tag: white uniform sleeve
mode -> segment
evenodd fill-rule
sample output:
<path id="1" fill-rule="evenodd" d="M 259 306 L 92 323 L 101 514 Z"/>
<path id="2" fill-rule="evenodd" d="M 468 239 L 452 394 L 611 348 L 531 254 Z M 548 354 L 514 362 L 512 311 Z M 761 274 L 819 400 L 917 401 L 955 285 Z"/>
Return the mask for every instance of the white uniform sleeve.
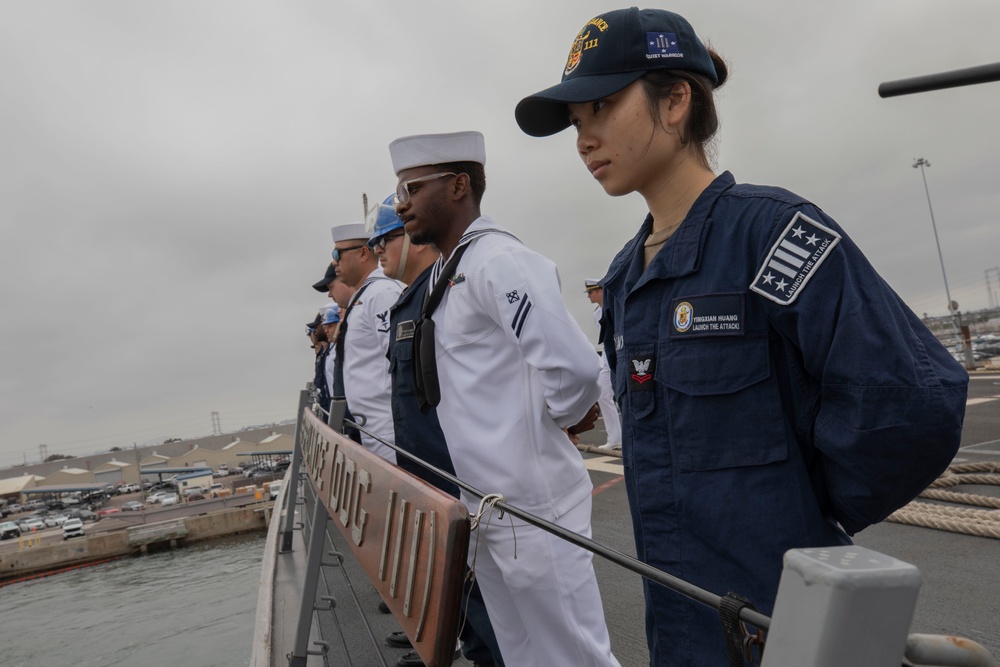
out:
<path id="1" fill-rule="evenodd" d="M 390 326 L 389 319 L 390 309 L 396 302 L 401 292 L 400 284 L 394 281 L 384 280 L 377 280 L 369 289 L 363 298 L 368 299 L 366 310 L 370 315 L 370 320 L 379 348 L 383 354 L 387 354 L 389 346 L 389 334 Z"/>
<path id="2" fill-rule="evenodd" d="M 331 348 L 327 356 L 325 363 L 325 376 L 328 388 L 329 395 L 334 397 L 334 373 L 336 358 L 336 352 L 335 347 L 331 343 Z"/>
<path id="3" fill-rule="evenodd" d="M 481 292 L 478 296 L 490 315 L 504 331 L 507 339 L 519 349 L 526 363 L 538 372 L 543 386 L 548 414 L 562 429 L 576 424 L 598 400 L 600 393 L 598 382 L 599 360 L 592 346 L 574 319 L 570 316 L 562 299 L 558 273 L 554 263 L 542 256 L 528 250 L 513 249 L 497 254 L 482 267 L 480 279 L 475 281 Z"/>

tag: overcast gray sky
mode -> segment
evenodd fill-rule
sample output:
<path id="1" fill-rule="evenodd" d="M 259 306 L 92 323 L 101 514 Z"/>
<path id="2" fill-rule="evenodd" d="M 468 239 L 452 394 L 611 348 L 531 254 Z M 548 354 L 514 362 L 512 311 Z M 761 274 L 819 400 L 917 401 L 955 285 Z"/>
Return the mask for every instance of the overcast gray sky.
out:
<path id="1" fill-rule="evenodd" d="M 593 0 L 476 2 L 183 1 L 0 1 L 0 467 L 37 460 L 42 442 L 50 453 L 81 454 L 158 439 L 208 434 L 216 410 L 225 429 L 290 418 L 313 364 L 303 326 L 326 300 L 310 288 L 330 259 L 330 226 L 360 219 L 362 191 L 380 200 L 396 185 L 386 145 L 403 134 L 479 129 L 486 135 L 488 187 L 483 211 L 559 264 L 566 301 L 589 337 L 597 337 L 582 280 L 599 276 L 646 214 L 640 197 L 608 198 L 579 162 L 570 132 L 535 140 L 519 132 L 512 111 L 520 98 L 557 82 L 574 35 L 593 15 L 623 6 Z M 991 306 L 985 272 L 999 266 L 1000 82 L 883 100 L 875 92 L 883 81 L 1000 61 L 1000 4 L 993 0 L 855 0 L 823 3 L 798 0 L 686 0 L 658 6 L 682 13 L 731 63 L 731 80 L 719 93 L 722 120 L 717 165 L 741 181 L 783 186 L 811 199 L 843 225 L 886 279 L 917 313 L 946 314 L 946 302 L 923 183 L 912 159 L 925 156 L 933 166 L 926 172 L 952 294 L 963 310 Z"/>

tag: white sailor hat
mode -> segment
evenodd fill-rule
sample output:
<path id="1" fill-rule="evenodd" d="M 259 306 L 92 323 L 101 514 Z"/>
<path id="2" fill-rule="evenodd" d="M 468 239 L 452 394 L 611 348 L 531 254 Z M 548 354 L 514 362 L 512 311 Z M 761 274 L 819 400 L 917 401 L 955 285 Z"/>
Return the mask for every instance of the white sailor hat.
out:
<path id="1" fill-rule="evenodd" d="M 350 223 L 332 227 L 331 232 L 334 243 L 347 240 L 362 239 L 366 240 L 370 238 L 370 233 L 366 231 L 366 227 L 364 223 Z"/>
<path id="2" fill-rule="evenodd" d="M 585 291 L 588 292 L 601 288 L 600 281 L 596 279 L 585 279 Z"/>
<path id="3" fill-rule="evenodd" d="M 413 167 L 458 162 L 474 162 L 485 165 L 485 142 L 483 134 L 477 131 L 465 131 L 453 133 L 414 135 L 399 138 L 390 143 L 389 148 L 394 170 L 397 175 L 402 171 Z"/>

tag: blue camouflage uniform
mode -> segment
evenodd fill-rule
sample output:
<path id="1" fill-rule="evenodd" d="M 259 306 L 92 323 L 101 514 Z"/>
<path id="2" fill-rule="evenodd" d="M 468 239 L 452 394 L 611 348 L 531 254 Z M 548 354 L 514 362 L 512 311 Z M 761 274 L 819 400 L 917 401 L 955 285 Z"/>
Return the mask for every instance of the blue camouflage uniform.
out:
<path id="1" fill-rule="evenodd" d="M 959 445 L 969 376 L 877 273 L 841 228 L 814 204 L 779 188 L 738 185 L 727 171 L 702 193 L 680 226 L 644 271 L 642 246 L 651 229 L 651 217 L 614 260 L 604 281 L 604 341 L 622 414 L 624 467 L 638 558 L 721 596 L 731 591 L 748 598 L 762 613 L 771 614 L 786 549 L 849 544 L 849 536 L 880 520 L 913 498 L 950 463 Z M 718 612 L 645 581 L 647 635 L 652 665 L 727 665 Z"/>
<path id="2" fill-rule="evenodd" d="M 413 364 L 413 334 L 415 325 L 420 319 L 424 295 L 427 293 L 432 267 L 428 267 L 403 291 L 395 305 L 390 310 L 389 354 L 392 385 L 391 403 L 396 445 L 412 453 L 437 468 L 454 476 L 455 472 L 437 416 L 436 410 L 432 408 L 425 414 L 421 413 L 415 391 Z M 466 658 L 479 664 L 494 664 L 499 667 L 504 665 L 492 626 L 478 584 L 466 582 L 463 605 L 466 609 L 467 622 L 462 624 L 462 651 Z M 397 455 L 397 465 L 434 486 L 458 498 L 460 488 L 402 455 Z"/>

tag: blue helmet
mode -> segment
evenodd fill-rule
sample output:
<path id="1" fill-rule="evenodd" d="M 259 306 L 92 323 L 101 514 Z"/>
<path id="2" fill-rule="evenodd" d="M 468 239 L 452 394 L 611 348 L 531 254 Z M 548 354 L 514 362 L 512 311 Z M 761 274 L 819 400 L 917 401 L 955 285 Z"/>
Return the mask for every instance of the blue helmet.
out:
<path id="1" fill-rule="evenodd" d="M 366 230 L 370 231 L 370 237 L 366 244 L 373 249 L 380 239 L 393 230 L 403 228 L 403 222 L 396 213 L 393 201 L 395 196 L 391 193 L 382 203 L 377 205 L 367 212 L 365 224 Z"/>

